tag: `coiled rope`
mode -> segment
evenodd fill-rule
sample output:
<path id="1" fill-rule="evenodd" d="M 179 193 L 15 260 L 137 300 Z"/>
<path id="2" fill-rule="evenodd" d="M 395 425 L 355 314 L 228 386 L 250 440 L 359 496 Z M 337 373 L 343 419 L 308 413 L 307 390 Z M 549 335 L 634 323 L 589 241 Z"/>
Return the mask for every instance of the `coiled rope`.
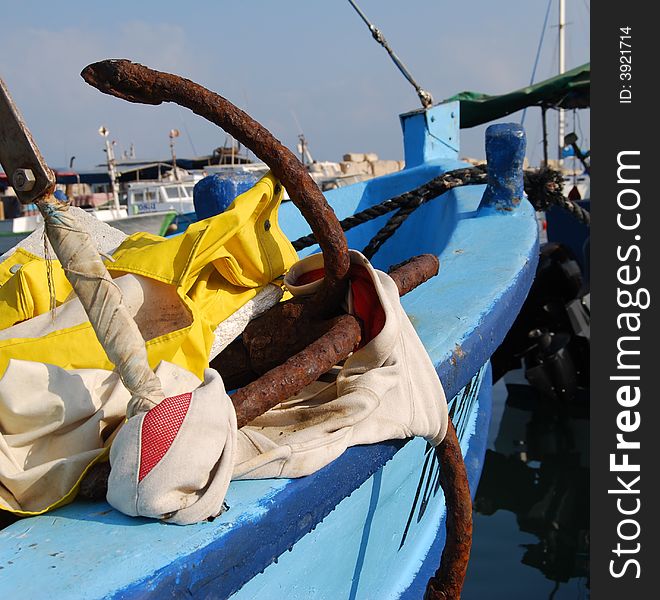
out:
<path id="1" fill-rule="evenodd" d="M 361 252 L 370 260 L 380 248 L 418 207 L 451 189 L 465 185 L 478 185 L 487 183 L 487 166 L 483 164 L 470 168 L 465 168 L 448 171 L 417 188 L 394 197 L 350 216 L 339 222 L 345 232 L 357 226 L 391 212 L 397 211 L 376 234 Z M 524 188 L 528 198 L 536 210 L 545 211 L 554 204 L 568 211 L 583 224 L 590 226 L 590 213 L 563 195 L 563 178 L 560 172 L 547 168 L 524 171 Z M 291 242 L 295 250 L 301 250 L 315 244 L 316 240 L 312 233 Z"/>
<path id="2" fill-rule="evenodd" d="M 524 187 L 530 201 L 536 210 L 543 211 L 548 210 L 552 205 L 556 205 L 568 211 L 583 224 L 590 227 L 590 213 L 574 201 L 564 196 L 563 191 L 563 177 L 560 172 L 549 168 L 545 167 L 537 170 L 525 170 L 524 175 Z"/>

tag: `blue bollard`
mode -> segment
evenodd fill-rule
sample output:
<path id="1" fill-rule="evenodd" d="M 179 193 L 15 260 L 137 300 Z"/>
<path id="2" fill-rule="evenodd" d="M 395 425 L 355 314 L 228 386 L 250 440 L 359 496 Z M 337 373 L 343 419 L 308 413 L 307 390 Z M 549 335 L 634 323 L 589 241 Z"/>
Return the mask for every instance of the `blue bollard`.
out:
<path id="1" fill-rule="evenodd" d="M 224 212 L 238 196 L 254 186 L 260 177 L 252 173 L 232 172 L 228 174 L 214 174 L 206 177 L 198 182 L 193 188 L 193 200 L 197 219 L 201 220 Z"/>
<path id="2" fill-rule="evenodd" d="M 520 203 L 524 195 L 523 172 L 523 164 L 526 148 L 526 139 L 524 130 L 520 124 L 514 123 L 505 123 L 490 125 L 486 131 L 486 140 L 485 144 L 488 169 L 488 184 L 481 201 L 479 209 L 488 208 L 506 212 L 513 211 Z"/>

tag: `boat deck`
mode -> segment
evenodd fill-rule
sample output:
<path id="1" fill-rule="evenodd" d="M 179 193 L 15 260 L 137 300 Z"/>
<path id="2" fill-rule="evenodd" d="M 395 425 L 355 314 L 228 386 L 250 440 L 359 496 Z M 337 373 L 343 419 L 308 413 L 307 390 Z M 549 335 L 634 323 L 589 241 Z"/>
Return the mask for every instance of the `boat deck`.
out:
<path id="1" fill-rule="evenodd" d="M 397 456 L 406 465 L 408 453 L 426 452 L 424 441 L 390 442 L 353 448 L 313 476 L 295 480 L 232 481 L 227 497 L 230 509 L 213 521 L 182 527 L 121 515 L 104 503 L 75 503 L 49 514 L 17 522 L 0 533 L 0 589 L 11 590 L 14 597 L 28 598 L 171 597 L 226 597 L 246 586 L 236 597 L 250 598 L 250 586 L 258 586 L 260 571 L 278 569 L 277 558 L 288 550 L 310 546 L 309 531 L 333 528 L 328 514 L 340 515 L 341 500 L 364 497 L 368 510 L 378 478 L 385 477 L 383 466 Z M 419 208 L 372 260 L 379 269 L 426 251 L 440 256 L 440 274 L 404 297 L 403 305 L 433 360 L 450 400 L 478 373 L 489 380 L 489 367 L 482 369 L 512 323 L 534 277 L 538 251 L 538 234 L 534 209 L 525 201 L 514 212 L 477 211 L 484 186 L 455 189 Z M 421 184 L 440 173 L 464 165 L 452 160 L 441 160 L 326 194 L 340 218 Z M 461 442 L 468 459 L 468 471 L 478 474 L 483 457 L 489 412 L 488 392 L 468 412 Z M 291 240 L 309 232 L 293 205 L 285 204 L 280 211 L 280 221 Z M 388 217 L 383 217 L 348 232 L 349 245 L 360 250 Z M 426 539 L 423 553 L 438 562 L 440 538 Z M 358 564 L 366 551 L 359 542 L 354 555 L 336 558 Z M 431 529 L 437 533 L 444 509 L 440 500 L 434 498 L 436 525 Z M 296 592 L 287 593 L 288 598 L 303 597 L 315 583 L 309 581 Z M 361 597 L 352 578 L 349 582 L 349 598 Z M 310 556 L 321 572 L 333 565 L 320 565 Z M 400 574 L 384 572 L 383 579 Z M 408 474 L 417 482 L 419 472 Z M 481 388 L 489 392 L 490 380 Z M 327 596 L 315 587 L 319 598 Z M 295 545 L 305 535 L 304 544 Z M 414 572 L 408 578 L 413 584 Z"/>

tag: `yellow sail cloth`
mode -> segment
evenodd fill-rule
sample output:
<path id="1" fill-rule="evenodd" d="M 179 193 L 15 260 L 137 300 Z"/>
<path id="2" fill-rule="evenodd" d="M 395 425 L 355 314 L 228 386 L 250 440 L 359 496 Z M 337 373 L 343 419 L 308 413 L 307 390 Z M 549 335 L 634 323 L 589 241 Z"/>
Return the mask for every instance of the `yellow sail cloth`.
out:
<path id="1" fill-rule="evenodd" d="M 278 211 L 283 191 L 275 192 L 277 181 L 269 172 L 252 188 L 237 198 L 224 213 L 193 224 L 180 236 L 164 238 L 145 233 L 132 234 L 120 245 L 106 265 L 113 278 L 128 274 L 148 279 L 151 288 L 160 284 L 171 297 L 173 289 L 188 317 L 185 325 L 148 340 L 146 344 L 151 368 L 166 360 L 180 366 L 202 379 L 213 339 L 213 332 L 220 323 L 251 299 L 266 285 L 282 275 L 297 259 L 296 253 L 278 225 Z M 88 320 L 59 330 L 56 320 L 50 333 L 36 337 L 26 336 L 26 321 L 49 312 L 50 298 L 45 261 L 24 251 L 18 251 L 0 264 L 0 332 L 0 377 L 4 374 L 10 359 L 38 361 L 67 369 L 113 369 Z M 58 262 L 52 261 L 52 272 L 56 301 L 61 304 L 70 296 L 72 290 Z M 21 335 L 12 336 L 12 328 Z"/>

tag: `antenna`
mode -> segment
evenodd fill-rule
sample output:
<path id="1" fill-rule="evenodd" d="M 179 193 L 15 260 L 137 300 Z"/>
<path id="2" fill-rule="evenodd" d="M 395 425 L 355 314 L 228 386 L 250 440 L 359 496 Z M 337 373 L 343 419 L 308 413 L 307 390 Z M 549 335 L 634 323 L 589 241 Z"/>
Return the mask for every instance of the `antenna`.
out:
<path id="1" fill-rule="evenodd" d="M 297 115 L 293 109 L 290 109 L 290 111 L 294 120 L 299 133 L 301 134 L 303 133 L 303 129 L 299 120 L 297 117 Z"/>
<path id="2" fill-rule="evenodd" d="M 298 140 L 297 149 L 301 156 L 301 161 L 303 165 L 311 164 L 315 161 L 312 157 L 301 125 L 294 110 L 290 108 L 290 111 L 295 122 L 298 130 Z"/>

